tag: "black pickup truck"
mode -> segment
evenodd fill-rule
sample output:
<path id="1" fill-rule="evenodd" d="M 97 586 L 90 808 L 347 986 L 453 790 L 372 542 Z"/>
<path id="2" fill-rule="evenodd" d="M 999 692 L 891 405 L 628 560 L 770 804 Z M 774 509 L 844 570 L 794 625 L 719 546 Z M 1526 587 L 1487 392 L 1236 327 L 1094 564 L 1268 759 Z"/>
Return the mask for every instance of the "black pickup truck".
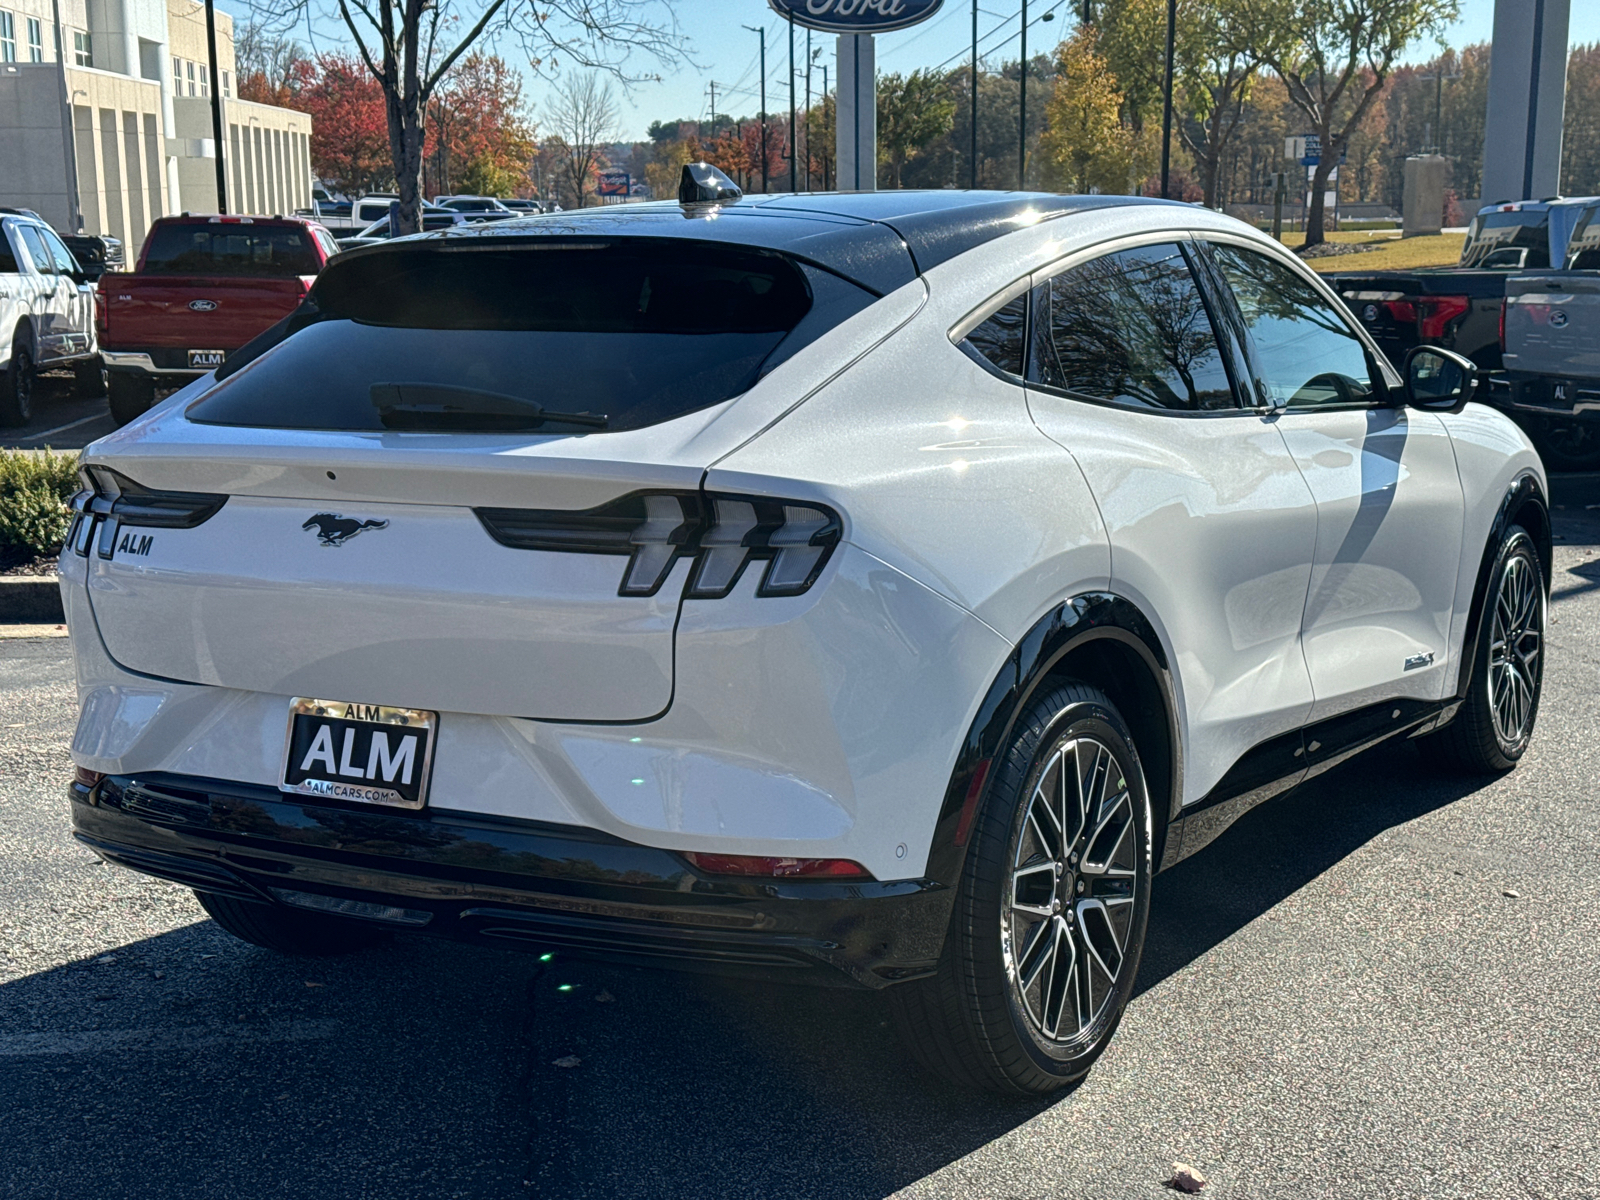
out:
<path id="1" fill-rule="evenodd" d="M 1495 204 L 1480 210 L 1469 226 L 1458 266 L 1403 271 L 1331 274 L 1328 280 L 1398 369 L 1411 348 L 1424 344 L 1438 345 L 1471 359 L 1487 377 L 1479 398 L 1505 409 L 1523 426 L 1555 469 L 1590 470 L 1600 467 L 1600 453 L 1571 454 L 1575 444 L 1570 415 L 1552 411 L 1552 415 L 1531 411 L 1525 402 L 1514 406 L 1503 370 L 1503 317 L 1507 279 L 1522 272 L 1570 269 L 1583 254 L 1584 230 L 1600 221 L 1600 199 L 1589 197 Z M 1586 446 L 1594 441 L 1587 436 L 1578 440 Z"/>

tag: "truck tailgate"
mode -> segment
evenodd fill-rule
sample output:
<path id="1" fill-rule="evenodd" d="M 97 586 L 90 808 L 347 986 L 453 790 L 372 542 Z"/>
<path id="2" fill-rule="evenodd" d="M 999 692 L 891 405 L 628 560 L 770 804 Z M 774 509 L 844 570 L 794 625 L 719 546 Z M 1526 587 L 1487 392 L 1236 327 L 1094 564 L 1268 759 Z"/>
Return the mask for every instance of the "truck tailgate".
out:
<path id="1" fill-rule="evenodd" d="M 313 278 L 185 277 L 127 275 L 108 276 L 101 289 L 106 298 L 102 342 L 109 348 L 179 347 L 235 350 L 294 310 L 309 289 Z"/>
<path id="2" fill-rule="evenodd" d="M 1600 378 L 1600 272 L 1564 271 L 1510 277 L 1506 284 L 1504 365 L 1508 370 L 1552 377 Z"/>

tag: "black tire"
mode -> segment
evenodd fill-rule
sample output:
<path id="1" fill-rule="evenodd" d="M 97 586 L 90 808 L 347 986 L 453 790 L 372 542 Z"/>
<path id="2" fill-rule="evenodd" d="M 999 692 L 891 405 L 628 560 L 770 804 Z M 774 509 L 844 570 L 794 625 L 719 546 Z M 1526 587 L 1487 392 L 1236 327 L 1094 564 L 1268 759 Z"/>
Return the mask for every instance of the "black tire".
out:
<path id="1" fill-rule="evenodd" d="M 90 359 L 80 361 L 74 364 L 75 384 L 75 394 L 81 398 L 97 398 L 107 394 L 106 372 L 102 360 L 97 356 Z"/>
<path id="2" fill-rule="evenodd" d="M 1512 526 L 1506 531 L 1494 561 L 1479 620 L 1478 638 L 1466 696 L 1449 726 L 1418 741 L 1419 747 L 1439 767 L 1471 774 L 1500 774 L 1515 767 L 1530 745 L 1542 690 L 1547 597 L 1540 561 L 1531 537 L 1522 527 Z"/>
<path id="3" fill-rule="evenodd" d="M 1148 916 L 1152 870 L 1151 813 L 1138 756 L 1124 719 L 1103 692 L 1082 683 L 1068 681 L 1031 701 L 998 759 L 973 833 L 943 952 L 935 976 L 889 989 L 902 1039 L 924 1068 L 959 1086 L 1016 1094 L 1045 1094 L 1081 1081 L 1111 1040 L 1135 985 Z M 1082 805 L 1060 791 L 1062 820 L 1051 830 L 1041 824 L 1050 814 L 1029 818 L 1037 800 L 1087 773 L 1090 778 Z M 1107 977 L 1096 992 L 1096 975 Z"/>
<path id="4" fill-rule="evenodd" d="M 110 412 L 118 428 L 125 425 L 144 413 L 152 406 L 155 396 L 154 382 L 138 375 L 118 372 L 110 374 L 108 386 Z"/>
<path id="5" fill-rule="evenodd" d="M 20 341 L 13 345 L 8 369 L 0 380 L 0 426 L 17 427 L 26 425 L 33 417 L 33 395 L 35 384 L 35 370 L 30 347 L 25 343 Z"/>
<path id="6" fill-rule="evenodd" d="M 301 956 L 324 956 L 344 954 L 371 946 L 384 939 L 386 931 L 352 920 L 237 899 L 212 893 L 196 891 L 197 899 L 214 921 L 232 935 L 252 944 L 282 953 Z"/>

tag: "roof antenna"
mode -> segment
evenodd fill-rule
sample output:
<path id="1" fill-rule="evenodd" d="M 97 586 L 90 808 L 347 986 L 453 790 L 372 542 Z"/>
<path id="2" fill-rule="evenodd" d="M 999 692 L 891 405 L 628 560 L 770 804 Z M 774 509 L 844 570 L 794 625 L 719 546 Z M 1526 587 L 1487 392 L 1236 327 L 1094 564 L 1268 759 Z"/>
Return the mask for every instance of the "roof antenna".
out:
<path id="1" fill-rule="evenodd" d="M 705 162 L 684 164 L 678 190 L 678 200 L 683 204 L 732 200 L 738 200 L 744 194 L 733 180 L 713 165 Z"/>

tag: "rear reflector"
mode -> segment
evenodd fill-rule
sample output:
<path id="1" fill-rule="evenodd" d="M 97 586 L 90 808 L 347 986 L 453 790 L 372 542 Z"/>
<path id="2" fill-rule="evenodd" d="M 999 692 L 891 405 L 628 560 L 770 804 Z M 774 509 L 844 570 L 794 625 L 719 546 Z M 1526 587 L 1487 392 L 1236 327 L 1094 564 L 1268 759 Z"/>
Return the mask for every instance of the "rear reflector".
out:
<path id="1" fill-rule="evenodd" d="M 87 788 L 92 788 L 104 778 L 104 773 L 91 770 L 81 767 L 75 767 L 74 774 L 74 783 Z"/>
<path id="2" fill-rule="evenodd" d="M 683 856 L 696 867 L 709 874 L 780 878 L 872 879 L 870 873 L 859 864 L 849 860 L 750 856 L 686 852 Z"/>

